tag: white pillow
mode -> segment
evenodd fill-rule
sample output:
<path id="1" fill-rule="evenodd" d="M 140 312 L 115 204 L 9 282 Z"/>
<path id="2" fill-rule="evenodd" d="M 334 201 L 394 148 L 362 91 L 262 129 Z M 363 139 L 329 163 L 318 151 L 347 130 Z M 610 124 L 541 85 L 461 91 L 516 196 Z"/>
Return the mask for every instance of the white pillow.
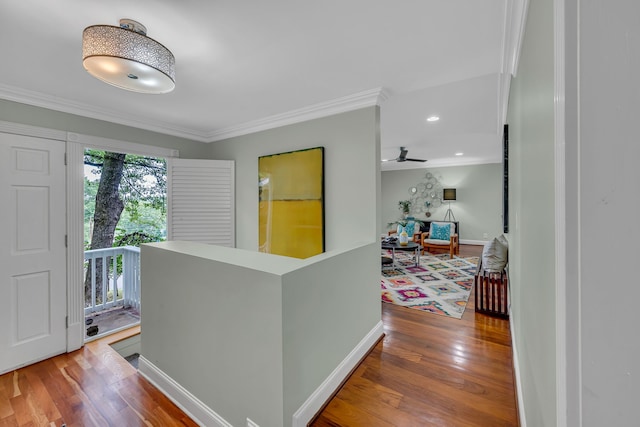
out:
<path id="1" fill-rule="evenodd" d="M 508 246 L 503 243 L 500 238 L 495 238 L 486 244 L 483 249 L 482 256 L 482 265 L 485 271 L 490 272 L 502 272 L 508 261 Z"/>

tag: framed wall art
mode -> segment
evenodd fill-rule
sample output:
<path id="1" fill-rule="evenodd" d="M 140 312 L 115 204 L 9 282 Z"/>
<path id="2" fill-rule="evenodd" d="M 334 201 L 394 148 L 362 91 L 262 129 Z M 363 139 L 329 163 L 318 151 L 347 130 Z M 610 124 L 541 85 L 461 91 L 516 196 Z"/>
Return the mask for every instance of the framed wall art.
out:
<path id="1" fill-rule="evenodd" d="M 298 258 L 307 258 L 324 252 L 324 147 L 317 147 L 308 149 L 258 157 L 259 198 L 259 251 Z"/>

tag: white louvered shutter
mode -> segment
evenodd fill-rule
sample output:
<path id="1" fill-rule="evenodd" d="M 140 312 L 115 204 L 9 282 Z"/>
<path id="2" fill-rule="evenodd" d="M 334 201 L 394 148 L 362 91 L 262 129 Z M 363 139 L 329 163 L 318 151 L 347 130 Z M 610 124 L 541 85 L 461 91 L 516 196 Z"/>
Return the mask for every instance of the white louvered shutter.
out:
<path id="1" fill-rule="evenodd" d="M 177 240 L 194 241 L 230 247 L 235 247 L 235 227 L 234 214 L 235 210 L 234 195 L 234 161 L 185 159 L 171 158 L 167 160 L 167 185 L 168 205 L 167 226 L 168 240 Z"/>

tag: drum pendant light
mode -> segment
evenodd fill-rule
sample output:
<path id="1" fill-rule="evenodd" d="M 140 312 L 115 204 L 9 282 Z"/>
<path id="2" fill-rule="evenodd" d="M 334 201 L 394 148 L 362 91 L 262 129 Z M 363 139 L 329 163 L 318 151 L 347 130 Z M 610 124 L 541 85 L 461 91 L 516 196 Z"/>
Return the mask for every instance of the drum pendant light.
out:
<path id="1" fill-rule="evenodd" d="M 175 87 L 175 59 L 173 55 L 165 46 L 146 36 L 146 28 L 138 22 L 128 19 L 120 19 L 120 26 L 100 25 L 88 26 L 83 32 L 82 48 L 83 52 L 83 66 L 93 76 L 107 83 L 120 88 L 141 93 L 161 94 L 171 92 Z"/>

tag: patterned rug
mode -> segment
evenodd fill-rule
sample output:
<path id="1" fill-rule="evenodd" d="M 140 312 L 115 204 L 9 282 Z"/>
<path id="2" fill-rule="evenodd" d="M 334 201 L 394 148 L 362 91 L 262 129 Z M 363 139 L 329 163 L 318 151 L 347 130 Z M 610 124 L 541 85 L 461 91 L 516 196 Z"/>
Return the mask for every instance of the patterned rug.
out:
<path id="1" fill-rule="evenodd" d="M 464 313 L 473 285 L 478 257 L 461 258 L 457 257 L 450 259 L 448 254 L 439 254 L 435 255 L 427 254 L 420 256 L 420 266 L 414 266 L 413 253 L 396 252 L 396 262 L 394 268 L 388 267 L 383 268 L 381 281 L 382 301 L 411 308 L 460 319 Z M 391 257 L 389 252 L 383 250 L 382 255 Z"/>

